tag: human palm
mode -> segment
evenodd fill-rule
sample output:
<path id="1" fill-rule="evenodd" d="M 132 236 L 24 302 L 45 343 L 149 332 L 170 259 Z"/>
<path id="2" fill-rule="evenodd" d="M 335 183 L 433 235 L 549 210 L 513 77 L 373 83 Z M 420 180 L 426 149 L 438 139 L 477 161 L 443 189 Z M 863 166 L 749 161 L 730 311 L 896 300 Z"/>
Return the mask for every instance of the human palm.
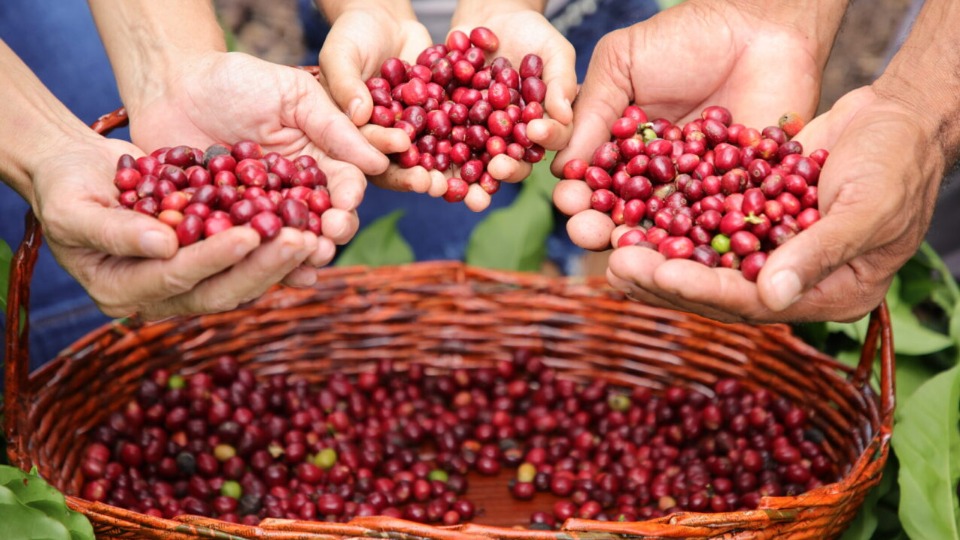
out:
<path id="1" fill-rule="evenodd" d="M 113 180 L 115 165 L 121 154 L 140 155 L 140 150 L 127 142 L 91 136 L 62 146 L 57 158 L 43 161 L 33 173 L 33 208 L 43 227 L 46 241 L 58 262 L 81 283 L 104 313 L 118 317 L 138 313 L 150 319 L 176 314 L 224 311 L 257 296 L 292 272 L 317 251 L 318 241 L 316 236 L 285 229 L 276 240 L 262 245 L 256 232 L 246 227 L 233 228 L 180 250 L 173 230 L 155 219 L 119 206 Z"/>
<path id="2" fill-rule="evenodd" d="M 268 151 L 274 151 L 290 158 L 305 154 L 313 156 L 326 174 L 333 207 L 325 213 L 322 248 L 311 260 L 320 265 L 330 261 L 334 253 L 332 244 L 344 244 L 355 234 L 359 225 L 355 210 L 362 199 L 366 184 L 365 174 L 383 172 L 388 160 L 369 144 L 352 123 L 339 110 L 313 76 L 305 71 L 260 60 L 245 54 L 212 52 L 182 58 L 178 78 L 169 82 L 167 88 L 154 99 L 138 104 L 129 111 L 132 141 L 146 150 L 184 144 L 202 148 L 216 142 L 231 143 L 246 139 L 257 141 Z"/>
<path id="3" fill-rule="evenodd" d="M 701 110 L 710 105 L 722 105 L 731 111 L 736 122 L 759 129 L 774 124 L 780 115 L 791 110 L 808 119 L 814 113 L 819 96 L 821 69 L 813 42 L 790 28 L 741 11 L 729 3 L 689 0 L 678 6 L 665 11 L 647 21 L 608 34 L 597 45 L 574 109 L 575 125 L 570 145 L 558 155 L 553 164 L 554 173 L 559 175 L 563 165 L 572 158 L 589 159 L 594 149 L 609 138 L 610 126 L 631 102 L 641 106 L 651 119 L 661 117 L 678 124 L 698 117 Z"/>
<path id="4" fill-rule="evenodd" d="M 336 103 L 356 125 L 363 126 L 362 133 L 384 155 L 404 151 L 410 146 L 410 140 L 402 130 L 368 124 L 373 110 L 373 102 L 365 83 L 367 79 L 380 75 L 380 67 L 385 60 L 394 57 L 414 63 L 421 50 L 433 45 L 427 29 L 415 20 L 399 20 L 377 10 L 348 10 L 336 18 L 319 55 L 320 79 Z M 400 191 L 426 192 L 431 189 L 431 176 L 423 168 L 401 169 L 392 163 L 387 170 L 371 176 L 371 181 L 382 188 Z"/>

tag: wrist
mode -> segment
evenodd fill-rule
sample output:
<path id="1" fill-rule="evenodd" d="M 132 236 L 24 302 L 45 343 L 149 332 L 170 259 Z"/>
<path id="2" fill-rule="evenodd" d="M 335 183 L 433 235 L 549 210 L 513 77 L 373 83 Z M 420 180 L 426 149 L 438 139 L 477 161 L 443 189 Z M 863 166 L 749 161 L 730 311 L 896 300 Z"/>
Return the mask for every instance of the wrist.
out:
<path id="1" fill-rule="evenodd" d="M 459 0 L 451 21 L 451 28 L 473 24 L 478 21 L 484 21 L 496 15 L 521 11 L 534 11 L 538 13 L 543 13 L 546 4 L 546 0 Z"/>
<path id="2" fill-rule="evenodd" d="M 0 40 L 0 66 L 7 78 L 7 84 L 0 85 L 0 99 L 6 105 L 0 108 L 0 125 L 5 126 L 0 132 L 0 178 L 33 206 L 35 201 L 32 179 L 43 164 L 50 160 L 58 159 L 63 150 L 76 142 L 98 137 L 49 92 L 30 70 L 4 43 Z"/>
<path id="3" fill-rule="evenodd" d="M 195 0 L 166 0 L 162 2 L 147 0 L 126 0 L 122 2 L 107 2 L 103 0 L 89 0 L 90 6 L 115 73 L 121 98 L 128 110 L 135 110 L 164 94 L 171 87 L 178 84 L 182 73 L 190 69 L 194 58 L 210 53 L 226 51 L 226 43 L 211 3 Z"/>
<path id="4" fill-rule="evenodd" d="M 343 14 L 352 11 L 362 11 L 366 13 L 383 15 L 398 22 L 412 20 L 418 20 L 409 0 L 315 0 L 318 8 L 331 25 Z"/>
<path id="5" fill-rule="evenodd" d="M 951 0 L 926 2 L 909 36 L 882 74 L 873 85 L 874 91 L 881 97 L 898 102 L 906 107 L 931 136 L 931 142 L 939 144 L 948 166 L 960 157 L 960 97 L 955 90 L 960 84 L 960 54 L 955 45 L 960 39 L 960 6 Z"/>
<path id="6" fill-rule="evenodd" d="M 849 2 L 849 0 L 804 0 L 781 2 L 769 2 L 765 0 L 735 0 L 734 5 L 744 14 L 766 22 L 784 27 L 798 34 L 807 42 L 809 50 L 814 56 L 817 64 L 822 71 L 828 59 Z M 714 5 L 712 0 L 708 0 L 704 5 Z"/>

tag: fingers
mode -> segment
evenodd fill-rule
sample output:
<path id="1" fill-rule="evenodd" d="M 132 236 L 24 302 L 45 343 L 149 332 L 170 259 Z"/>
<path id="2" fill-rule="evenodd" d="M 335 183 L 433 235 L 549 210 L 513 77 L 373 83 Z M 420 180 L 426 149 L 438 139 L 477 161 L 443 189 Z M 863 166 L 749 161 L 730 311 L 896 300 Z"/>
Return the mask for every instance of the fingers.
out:
<path id="1" fill-rule="evenodd" d="M 316 247 L 316 240 L 310 243 L 310 237 L 294 229 L 284 228 L 277 237 L 249 253 L 247 257 L 233 265 L 229 270 L 213 275 L 182 294 L 170 297 L 158 303 L 147 305 L 142 314 L 148 319 L 159 318 L 182 313 L 210 313 L 230 310 L 263 294 L 268 288 L 281 281 L 302 263 Z"/>
<path id="2" fill-rule="evenodd" d="M 326 85 L 333 100 L 356 126 L 362 126 L 369 121 L 374 106 L 369 92 L 363 79 L 363 59 L 360 52 L 352 41 L 344 39 L 328 39 L 321 50 L 319 56 L 319 63 Z"/>
<path id="3" fill-rule="evenodd" d="M 591 208 L 591 199 L 593 191 L 583 180 L 561 180 L 556 184 L 553 194 L 553 201 L 555 206 L 564 214 L 568 216 L 572 216 Z"/>
<path id="4" fill-rule="evenodd" d="M 610 248 L 611 237 L 615 227 L 613 220 L 607 215 L 596 210 L 588 209 L 576 214 L 569 219 L 566 226 L 569 237 L 575 244 L 589 250 L 598 251 Z"/>
<path id="5" fill-rule="evenodd" d="M 547 91 L 544 102 L 545 110 L 550 117 L 563 125 L 571 125 L 573 118 L 572 104 L 577 92 L 577 81 L 575 68 L 576 56 L 574 47 L 564 39 L 562 45 L 556 44 L 552 48 L 550 56 L 545 60 L 542 78 L 546 85 Z"/>
<path id="6" fill-rule="evenodd" d="M 804 293 L 827 276 L 860 254 L 871 250 L 875 247 L 871 241 L 873 234 L 882 224 L 869 216 L 846 211 L 826 216 L 806 230 L 796 236 L 773 252 L 758 277 L 759 298 L 772 311 L 783 311 L 798 301 Z"/>
<path id="7" fill-rule="evenodd" d="M 47 234 L 60 243 L 68 246 L 89 248 L 96 251 L 123 257 L 142 257 L 166 259 L 174 256 L 178 248 L 177 237 L 173 230 L 159 221 L 141 213 L 122 209 L 107 208 L 95 202 L 71 201 L 70 210 L 61 210 L 62 204 L 45 204 L 40 218 Z"/>
<path id="8" fill-rule="evenodd" d="M 436 171 L 428 171 L 424 168 L 418 166 L 407 169 L 402 168 L 392 163 L 384 173 L 370 178 L 371 183 L 383 189 L 394 191 L 424 193 L 430 192 L 434 182 L 433 173 L 438 173 L 442 179 L 443 174 Z M 444 191 L 440 195 L 446 190 L 446 183 L 444 178 L 443 187 Z"/>
<path id="9" fill-rule="evenodd" d="M 78 276 L 106 314 L 113 316 L 126 316 L 139 309 L 191 291 L 200 282 L 229 268 L 240 262 L 260 244 L 260 236 L 250 227 L 234 227 L 198 243 L 180 248 L 176 255 L 168 259 L 106 258 L 107 263 L 88 263 L 82 255 L 75 260 L 71 257 L 72 249 L 62 253 L 57 257 L 73 274 Z"/>
<path id="10" fill-rule="evenodd" d="M 402 130 L 393 128 L 387 128 L 373 124 L 368 124 L 360 128 L 360 131 L 369 142 L 382 153 L 387 154 L 397 153 L 406 151 L 412 144 L 408 136 Z"/>
<path id="11" fill-rule="evenodd" d="M 523 180 L 528 177 L 532 169 L 532 164 L 515 160 L 503 153 L 492 158 L 488 164 L 487 171 L 495 179 L 510 183 L 515 183 Z"/>
<path id="12" fill-rule="evenodd" d="M 314 285 L 317 281 L 318 277 L 316 269 L 304 264 L 294 269 L 283 279 L 282 284 L 295 288 L 306 288 Z"/>
<path id="13" fill-rule="evenodd" d="M 723 268 L 711 268 L 693 261 L 682 259 L 667 259 L 657 251 L 648 248 L 631 246 L 614 250 L 609 259 L 608 279 L 614 287 L 636 296 L 642 292 L 655 297 L 662 303 L 658 304 L 701 314 L 718 320 L 729 321 L 747 319 L 762 319 L 765 311 L 759 301 L 755 285 L 742 277 L 739 271 Z"/>
<path id="14" fill-rule="evenodd" d="M 564 148 L 569 141 L 574 129 L 573 123 L 564 124 L 552 119 L 546 118 L 531 121 L 527 126 L 527 137 L 532 141 L 540 145 L 549 150 L 559 150 Z"/>
<path id="15" fill-rule="evenodd" d="M 573 113 L 576 120 L 568 147 L 559 152 L 551 167 L 554 174 L 559 176 L 565 163 L 574 158 L 589 159 L 595 148 L 609 139 L 609 128 L 619 117 L 622 112 L 633 99 L 634 94 L 630 77 L 630 68 L 628 59 L 630 42 L 624 30 L 617 30 L 606 35 L 599 42 L 592 57 L 585 80 L 573 108 Z"/>
<path id="16" fill-rule="evenodd" d="M 330 100 L 319 83 L 307 73 L 297 71 L 297 77 L 304 88 L 299 94 L 299 99 L 296 105 L 296 123 L 315 145 L 333 158 L 354 164 L 366 174 L 378 174 L 387 169 L 389 159 L 369 143 L 350 120 Z"/>
<path id="17" fill-rule="evenodd" d="M 467 194 L 463 202 L 467 207 L 469 209 L 474 212 L 479 212 L 488 208 L 492 201 L 491 195 L 484 190 L 479 184 L 474 184 L 469 186 Z"/>
<path id="18" fill-rule="evenodd" d="M 321 158 L 317 165 L 326 172 L 328 181 L 327 187 L 330 193 L 331 203 L 334 208 L 348 211 L 356 209 L 362 200 L 367 184 L 366 178 L 361 171 L 352 165 L 327 158 Z"/>
<path id="19" fill-rule="evenodd" d="M 323 214 L 321 224 L 323 236 L 329 239 L 337 245 L 342 245 L 347 243 L 356 233 L 359 227 L 359 220 L 355 211 L 346 211 L 335 208 L 330 208 Z"/>

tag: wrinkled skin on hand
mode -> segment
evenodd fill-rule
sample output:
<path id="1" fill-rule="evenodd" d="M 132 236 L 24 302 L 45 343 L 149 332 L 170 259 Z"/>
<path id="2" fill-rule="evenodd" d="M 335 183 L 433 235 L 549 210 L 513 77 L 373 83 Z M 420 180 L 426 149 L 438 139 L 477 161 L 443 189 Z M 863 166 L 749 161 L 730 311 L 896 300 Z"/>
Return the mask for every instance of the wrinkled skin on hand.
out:
<path id="1" fill-rule="evenodd" d="M 718 104 L 731 110 L 735 122 L 759 129 L 774 124 L 788 110 L 810 119 L 815 110 L 820 87 L 822 50 L 794 29 L 738 9 L 730 3 L 689 0 L 646 21 L 606 35 L 595 49 L 588 72 L 574 107 L 576 121 L 569 146 L 558 154 L 551 168 L 559 176 L 565 163 L 573 158 L 590 159 L 595 148 L 610 138 L 610 127 L 631 102 L 641 106 L 651 119 L 662 117 L 680 125 L 699 116 L 705 107 Z M 788 311 L 772 303 L 767 268 L 761 273 L 758 285 L 747 281 L 738 271 L 708 268 L 692 261 L 668 260 L 652 250 L 633 247 L 616 249 L 609 261 L 608 278 L 614 286 L 644 301 L 703 314 L 721 320 L 773 321 L 817 317 L 816 310 Z M 580 182 L 560 182 L 554 193 L 554 202 L 572 216 L 567 228 L 573 241 L 590 249 L 606 249 L 610 237 L 619 234 L 609 216 L 590 209 L 590 191 Z M 799 137 L 807 152 L 830 143 L 826 138 Z M 820 189 L 822 212 L 827 213 L 829 186 Z M 841 316 L 849 317 L 866 309 L 866 298 L 859 308 Z M 776 268 L 781 256 L 773 255 L 766 266 Z M 821 179 L 831 172 L 837 165 L 829 165 Z"/>
<path id="2" fill-rule="evenodd" d="M 155 219 L 119 206 L 113 180 L 117 159 L 123 154 L 140 155 L 139 149 L 123 141 L 107 139 L 90 134 L 85 140 L 56 145 L 56 158 L 43 160 L 32 176 L 34 211 L 43 227 L 45 239 L 56 259 L 87 291 L 102 311 L 109 316 L 122 317 L 137 313 L 149 319 L 178 315 L 226 311 L 255 298 L 317 254 L 318 238 L 311 233 L 285 229 L 272 241 L 262 244 L 258 234 L 249 227 L 236 227 L 179 250 L 174 230 Z"/>
<path id="3" fill-rule="evenodd" d="M 768 321 L 857 320 L 881 302 L 897 270 L 916 252 L 928 228 L 947 161 L 937 138 L 936 126 L 925 124 L 922 111 L 913 110 L 899 101 L 878 95 L 872 87 L 863 87 L 841 98 L 830 111 L 815 119 L 795 138 L 807 149 L 828 148 L 831 153 L 820 175 L 819 189 L 821 220 L 772 252 L 754 285 L 729 269 L 710 269 L 689 261 L 663 261 L 659 254 L 640 248 L 619 249 L 611 256 L 608 277 L 613 285 L 646 302 L 677 307 L 722 320 Z"/>
<path id="4" fill-rule="evenodd" d="M 321 80 L 335 102 L 361 130 L 370 142 L 384 155 L 404 151 L 410 146 L 410 141 L 402 130 L 368 124 L 373 108 L 373 103 L 365 83 L 370 77 L 379 77 L 382 63 L 392 57 L 400 58 L 413 64 L 421 51 L 433 44 L 427 29 L 416 20 L 397 20 L 385 13 L 373 10 L 351 10 L 340 15 L 333 24 L 320 52 Z M 371 182 L 385 189 L 424 193 L 442 188 L 438 196 L 446 190 L 446 183 L 431 185 L 431 175 L 423 168 L 403 169 L 391 163 L 385 171 L 371 177 Z"/>
<path id="5" fill-rule="evenodd" d="M 544 104 L 545 118 L 530 122 L 527 127 L 527 136 L 534 142 L 549 150 L 560 150 L 569 143 L 572 132 L 572 102 L 576 96 L 577 80 L 575 69 L 575 50 L 566 38 L 540 13 L 529 9 L 512 8 L 508 5 L 497 5 L 495 9 L 485 12 L 463 13 L 451 30 L 459 30 L 468 35 L 473 28 L 482 26 L 490 29 L 499 38 L 499 49 L 487 57 L 503 56 L 509 60 L 516 70 L 526 54 L 537 54 L 543 61 L 544 65 L 542 78 L 547 88 Z M 504 154 L 492 159 L 488 169 L 493 178 L 508 182 L 518 182 L 528 177 L 533 165 L 513 160 Z M 489 195 L 476 188 L 485 198 L 484 209 L 489 203 Z"/>
<path id="6" fill-rule="evenodd" d="M 382 172 L 387 167 L 387 159 L 369 144 L 347 117 L 342 114 L 313 76 L 303 70 L 274 64 L 240 53 L 210 52 L 182 59 L 178 77 L 153 99 L 129 111 L 131 134 L 134 143 L 148 151 L 159 147 L 185 144 L 203 149 L 215 142 L 233 143 L 246 138 L 260 143 L 266 152 L 274 151 L 291 158 L 305 154 L 313 156 L 327 176 L 333 208 L 324 214 L 324 227 L 315 252 L 286 282 L 292 285 L 309 285 L 315 279 L 312 267 L 326 265 L 335 255 L 336 245 L 346 243 L 357 231 L 359 224 L 355 210 L 362 198 L 367 183 L 364 175 Z"/>

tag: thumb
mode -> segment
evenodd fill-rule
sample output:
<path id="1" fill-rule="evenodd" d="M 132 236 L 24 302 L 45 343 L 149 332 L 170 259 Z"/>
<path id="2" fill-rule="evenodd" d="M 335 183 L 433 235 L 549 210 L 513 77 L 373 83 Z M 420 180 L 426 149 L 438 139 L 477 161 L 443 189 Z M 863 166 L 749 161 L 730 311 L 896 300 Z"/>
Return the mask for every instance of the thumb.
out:
<path id="1" fill-rule="evenodd" d="M 357 126 L 362 126 L 368 122 L 372 114 L 373 104 L 369 91 L 363 79 L 362 72 L 363 61 L 357 48 L 346 40 L 328 40 L 319 55 L 319 65 L 331 97 L 338 107 L 345 112 L 350 120 Z"/>
<path id="2" fill-rule="evenodd" d="M 559 153 L 552 166 L 554 174 L 559 175 L 564 164 L 571 159 L 580 158 L 589 161 L 595 149 L 609 139 L 611 126 L 617 120 L 634 97 L 629 71 L 625 67 L 629 59 L 620 55 L 629 54 L 629 40 L 624 30 L 618 30 L 608 34 L 601 39 L 593 53 L 584 82 L 577 97 L 573 107 L 575 121 L 569 145 Z"/>
<path id="3" fill-rule="evenodd" d="M 882 225 L 874 216 L 881 216 L 881 212 L 868 211 L 862 212 L 852 207 L 839 208 L 835 204 L 836 211 L 830 213 L 772 252 L 758 278 L 757 285 L 761 301 L 773 311 L 783 311 L 794 303 L 806 292 L 836 270 L 842 267 L 862 253 L 872 250 L 874 234 Z"/>
<path id="4" fill-rule="evenodd" d="M 68 245 L 84 247 L 115 256 L 167 259 L 175 255 L 178 249 L 178 241 L 174 230 L 156 219 L 135 211 L 121 208 L 106 208 L 95 203 L 81 203 L 74 206 L 65 219 L 43 220 L 44 227 L 47 235 L 54 241 Z"/>

